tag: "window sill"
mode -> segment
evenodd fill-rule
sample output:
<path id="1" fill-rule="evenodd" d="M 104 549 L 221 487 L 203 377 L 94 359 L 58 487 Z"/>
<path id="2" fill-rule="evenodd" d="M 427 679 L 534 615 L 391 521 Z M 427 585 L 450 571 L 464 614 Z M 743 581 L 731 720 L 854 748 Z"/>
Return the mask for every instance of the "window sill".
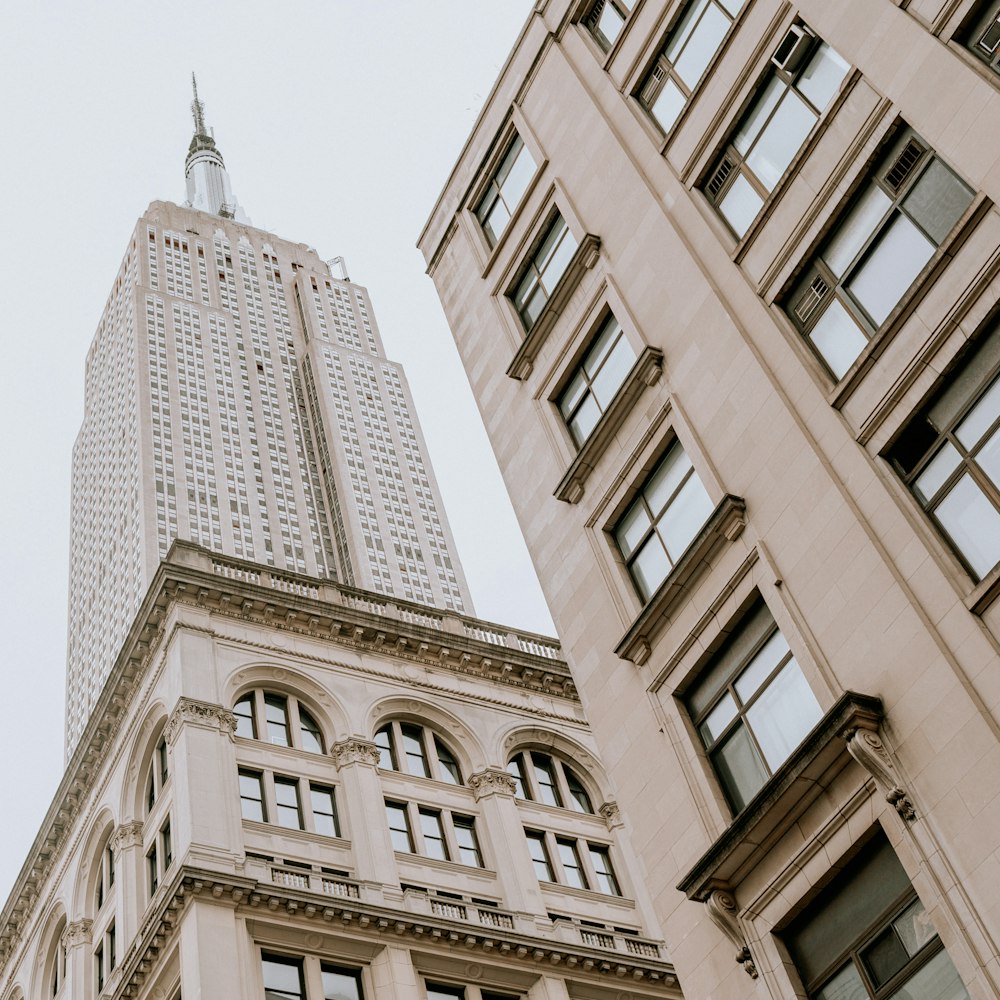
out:
<path id="1" fill-rule="evenodd" d="M 667 623 L 667 615 L 684 595 L 710 555 L 725 541 L 735 541 L 746 526 L 745 500 L 727 493 L 723 498 L 699 533 L 685 551 L 618 644 L 615 651 L 618 656 L 640 666 L 649 658 L 652 642 Z"/>
<path id="2" fill-rule="evenodd" d="M 243 819 L 242 824 L 245 829 L 259 833 L 271 838 L 278 836 L 285 837 L 294 840 L 320 845 L 329 850 L 336 850 L 351 851 L 351 841 L 342 837 L 335 837 L 306 830 L 252 820 Z"/>
<path id="3" fill-rule="evenodd" d="M 676 886 L 690 899 L 704 902 L 717 889 L 732 892 L 766 855 L 778 836 L 790 827 L 817 795 L 852 760 L 845 735 L 855 729 L 876 729 L 884 714 L 879 698 L 847 691 L 828 711 L 801 744 L 745 807 Z"/>
<path id="4" fill-rule="evenodd" d="M 609 894 L 587 889 L 582 889 L 556 882 L 551 882 L 539 880 L 539 884 L 543 892 L 561 894 L 589 901 L 599 901 L 626 908 L 634 909 L 636 905 L 635 901 L 631 898 L 619 895 Z"/>
<path id="5" fill-rule="evenodd" d="M 506 372 L 509 377 L 522 381 L 530 375 L 533 363 L 556 321 L 586 270 L 592 269 L 597 263 L 601 247 L 601 239 L 594 234 L 586 234 L 577 248 L 567 267 L 531 329 L 527 334 Z"/>
<path id="6" fill-rule="evenodd" d="M 624 417 L 645 388 L 654 385 L 661 377 L 663 366 L 663 355 L 660 350 L 646 346 L 590 435 L 582 446 L 554 492 L 555 498 L 574 505 L 583 497 L 585 483 L 616 433 Z"/>
<path id="7" fill-rule="evenodd" d="M 397 862 L 407 863 L 430 867 L 443 871 L 447 871 L 469 875 L 475 875 L 492 880 L 497 880 L 497 875 L 494 870 L 484 867 L 466 865 L 462 863 L 442 860 L 412 852 L 393 851 Z"/>

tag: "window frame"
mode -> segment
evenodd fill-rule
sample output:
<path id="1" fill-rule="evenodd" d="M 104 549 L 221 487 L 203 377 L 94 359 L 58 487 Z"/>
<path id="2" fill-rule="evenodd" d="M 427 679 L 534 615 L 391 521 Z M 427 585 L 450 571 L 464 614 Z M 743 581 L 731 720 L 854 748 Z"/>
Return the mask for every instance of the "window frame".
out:
<path id="1" fill-rule="evenodd" d="M 698 186 L 731 234 L 740 244 L 753 232 L 756 223 L 781 190 L 784 180 L 836 105 L 838 96 L 851 75 L 852 66 L 834 48 L 804 23 L 796 22 L 789 27 L 761 75 L 733 121 L 719 150 L 714 156 L 702 182 Z M 781 173 L 769 188 L 750 165 L 750 161 L 767 129 L 787 103 L 789 93 L 794 94 L 815 118 Z M 822 108 L 816 106 L 798 86 L 814 59 L 825 46 L 833 55 L 834 59 L 844 63 L 843 73 L 833 93 Z M 760 205 L 741 233 L 721 207 L 728 195 L 741 178 L 760 200 Z M 738 148 L 737 141 L 756 110 L 765 107 L 768 91 L 775 81 L 783 85 L 778 97 L 765 113 L 743 152 Z M 779 62 L 779 55 L 790 37 L 805 39 L 791 69 Z"/>
<path id="2" fill-rule="evenodd" d="M 1000 74 L 1000 0 L 988 0 L 988 2 L 974 5 L 956 34 L 956 39 L 979 63 L 983 64 L 995 74 Z M 992 29 L 998 34 L 993 50 L 981 45 L 981 41 Z"/>
<path id="3" fill-rule="evenodd" d="M 311 954 L 292 954 L 265 945 L 257 947 L 258 967 L 263 995 L 288 997 L 292 1000 L 322 1000 L 327 995 L 323 982 L 324 973 L 329 972 L 356 980 L 358 1000 L 365 1000 L 366 995 L 374 995 L 366 985 L 367 966 L 356 966 L 338 961 L 334 961 Z M 295 994 L 273 989 L 269 995 L 265 975 L 265 963 L 297 968 L 299 987 L 299 992 Z"/>
<path id="4" fill-rule="evenodd" d="M 539 172 L 539 165 L 531 148 L 524 140 L 521 129 L 510 124 L 496 141 L 488 159 L 489 165 L 483 168 L 484 178 L 469 201 L 469 210 L 491 254 L 496 250 L 512 227 L 535 182 Z M 526 154 L 534 168 L 516 199 L 509 204 L 504 196 L 503 185 L 496 180 L 503 169 L 512 150 L 518 142 L 522 145 L 504 178 L 504 183 L 509 178 L 522 154 Z M 502 202 L 508 214 L 504 227 L 491 238 L 482 213 L 483 206 L 492 194 L 491 211 L 498 200 Z M 485 212 L 487 220 L 490 213 Z"/>
<path id="5" fill-rule="evenodd" d="M 237 730 L 235 735 L 239 738 L 264 743 L 270 747 L 293 749 L 312 754 L 325 754 L 327 749 L 327 739 L 315 712 L 303 703 L 299 696 L 282 691 L 263 688 L 254 688 L 244 693 L 233 702 L 233 712 L 237 718 Z M 267 708 L 270 704 L 283 700 L 284 727 L 289 742 L 274 742 L 269 737 L 269 721 L 267 717 Z M 239 732 L 240 722 L 248 718 L 252 735 Z M 307 732 L 320 744 L 318 749 L 305 745 Z M 249 713 L 236 711 L 247 702 L 251 708 Z M 311 722 L 311 727 L 303 722 L 303 716 Z"/>
<path id="6" fill-rule="evenodd" d="M 596 815 L 591 792 L 570 765 L 554 753 L 523 747 L 512 754 L 506 766 L 507 772 L 526 794 L 515 794 L 515 798 L 553 808 L 558 808 L 589 815 Z M 553 770 L 555 803 L 547 802 L 541 795 L 535 767 L 535 756 L 547 759 Z M 571 788 L 568 773 L 580 786 L 587 799 L 588 808 L 584 809 Z"/>
<path id="7" fill-rule="evenodd" d="M 620 876 L 612 858 L 614 845 L 604 841 L 591 840 L 588 835 L 575 835 L 561 831 L 557 832 L 532 826 L 524 826 L 523 830 L 534 872 L 540 883 L 554 885 L 560 888 L 625 899 Z M 617 891 L 609 892 L 604 888 L 605 882 L 593 865 L 592 850 L 600 853 L 607 864 L 611 884 Z M 578 872 L 583 885 L 575 884 L 567 874 L 567 867 Z M 564 848 L 571 852 L 575 865 L 566 866 L 563 853 Z M 542 879 L 538 866 L 544 864 L 550 877 Z M 531 844 L 539 845 L 542 857 L 537 857 L 532 853 Z"/>
<path id="8" fill-rule="evenodd" d="M 522 337 L 526 339 L 538 329 L 549 304 L 558 299 L 560 291 L 573 268 L 574 261 L 580 251 L 583 240 L 578 238 L 565 212 L 557 205 L 553 204 L 546 213 L 517 268 L 515 275 L 505 294 L 518 320 Z M 572 250 L 568 256 L 563 255 L 562 267 L 548 290 L 543 283 L 543 279 L 548 277 L 548 269 L 569 240 L 572 244 Z M 534 318 L 530 320 L 525 315 L 537 291 L 544 293 L 544 297 Z M 563 229 L 546 253 L 542 253 L 560 221 Z M 534 281 L 528 286 L 528 278 L 534 276 Z"/>
<path id="9" fill-rule="evenodd" d="M 729 43 L 746 11 L 754 0 L 743 0 L 735 15 L 726 10 L 723 0 L 689 0 L 680 5 L 652 56 L 632 90 L 632 96 L 644 119 L 649 121 L 662 139 L 661 150 L 668 142 L 697 96 L 702 86 L 711 73 L 713 66 Z M 704 4 L 704 9 L 698 18 L 699 22 L 705 17 L 705 10 L 711 7 L 717 8 L 730 23 L 695 82 L 689 85 L 675 69 L 676 59 L 669 61 L 667 52 L 684 26 L 688 12 L 700 4 Z M 671 83 L 684 98 L 671 123 L 667 127 L 656 117 L 653 108 L 662 93 Z M 693 29 L 682 46 L 686 45 L 693 34 Z"/>
<path id="10" fill-rule="evenodd" d="M 515 992 L 509 992 L 503 989 L 494 989 L 471 983 L 456 984 L 443 981 L 436 977 L 432 978 L 426 976 L 422 977 L 424 994 L 427 1000 L 480 1000 L 522 1000 L 525 994 L 521 991 Z"/>
<path id="11" fill-rule="evenodd" d="M 862 173 L 849 196 L 838 204 L 820 238 L 804 257 L 786 291 L 777 298 L 782 311 L 827 376 L 838 386 L 847 383 L 877 342 L 881 341 L 913 298 L 930 288 L 930 278 L 944 261 L 948 249 L 979 200 L 977 193 L 930 145 L 910 127 L 901 123 L 886 139 L 871 166 Z M 904 220 L 934 249 L 880 323 L 847 287 L 862 273 L 900 220 Z M 969 192 L 968 202 L 939 242 L 911 214 L 903 211 L 903 204 L 935 163 L 943 167 L 954 181 Z M 843 311 L 864 343 L 840 375 L 812 338 L 822 320 L 837 306 Z M 845 234 L 865 200 L 878 191 L 889 201 L 866 236 L 856 247 L 838 275 L 824 257 Z M 896 185 L 888 178 L 898 170 L 902 178 Z"/>
<path id="12" fill-rule="evenodd" d="M 396 718 L 382 723 L 375 732 L 373 740 L 378 748 L 380 757 L 379 768 L 384 771 L 391 771 L 413 777 L 438 781 L 457 787 L 465 787 L 464 770 L 462 763 L 449 744 L 438 732 L 429 726 Z M 425 773 L 419 773 L 409 770 L 409 757 L 414 755 L 406 751 L 406 738 L 418 740 Z M 441 750 L 453 761 L 458 773 L 456 777 L 441 759 Z M 387 732 L 384 744 L 379 738 Z M 418 735 L 414 735 L 412 730 L 418 730 Z"/>
<path id="13" fill-rule="evenodd" d="M 484 870 L 488 870 L 482 842 L 477 829 L 477 814 L 461 812 L 444 805 L 422 803 L 386 795 L 384 799 L 386 819 L 390 832 L 406 833 L 409 843 L 408 851 L 393 844 L 393 852 L 429 860 Z M 455 832 L 456 825 L 470 831 L 478 863 L 471 866 L 465 859 L 465 852 L 472 849 L 461 844 Z M 441 834 L 440 838 L 426 836 L 424 825 L 425 819 L 433 821 Z M 402 814 L 405 827 L 393 827 L 390 821 L 390 808 Z M 430 851 L 427 845 L 428 840 L 439 843 L 444 857 Z"/>
<path id="14" fill-rule="evenodd" d="M 145 815 L 150 816 L 164 793 L 169 782 L 169 753 L 165 730 L 159 736 L 156 741 L 147 771 L 144 796 Z"/>
<path id="15" fill-rule="evenodd" d="M 258 778 L 260 788 L 263 819 L 245 816 L 242 805 L 243 801 L 258 801 L 240 796 L 242 821 L 268 824 L 288 833 L 304 833 L 323 838 L 344 839 L 344 828 L 338 796 L 339 785 L 325 779 L 318 781 L 307 775 L 294 775 L 268 768 L 248 767 L 240 765 L 238 769 L 238 777 Z M 329 793 L 333 810 L 333 825 L 336 832 L 332 835 L 317 829 L 316 816 L 313 806 L 313 790 L 324 794 Z M 278 786 L 295 789 L 296 826 L 281 822 L 282 809 L 292 809 L 291 805 L 278 803 Z M 332 815 L 324 812 L 320 815 Z"/>
<path id="16" fill-rule="evenodd" d="M 584 27 L 587 33 L 596 43 L 604 55 L 608 56 L 624 35 L 635 4 L 630 7 L 624 0 L 590 0 L 579 19 L 579 23 Z M 613 9 L 620 19 L 620 24 L 614 38 L 608 38 L 600 28 L 603 13 L 609 7 Z"/>

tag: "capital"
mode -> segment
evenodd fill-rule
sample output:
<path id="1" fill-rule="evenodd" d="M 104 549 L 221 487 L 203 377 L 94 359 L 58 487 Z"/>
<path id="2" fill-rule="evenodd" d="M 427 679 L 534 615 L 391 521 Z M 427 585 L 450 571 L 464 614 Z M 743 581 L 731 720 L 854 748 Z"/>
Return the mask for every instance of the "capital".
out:
<path id="1" fill-rule="evenodd" d="M 468 783 L 472 790 L 477 801 L 488 796 L 499 795 L 514 797 L 516 790 L 516 784 L 513 777 L 501 768 L 489 767 L 483 770 L 470 775 Z"/>
<path id="2" fill-rule="evenodd" d="M 116 855 L 122 850 L 142 844 L 143 830 L 143 824 L 140 820 L 123 824 L 115 830 L 110 842 L 113 851 Z"/>
<path id="3" fill-rule="evenodd" d="M 165 727 L 165 731 L 167 742 L 173 745 L 182 726 L 186 724 L 192 724 L 202 728 L 214 729 L 221 734 L 232 738 L 236 730 L 237 721 L 234 714 L 220 705 L 182 697 L 178 701 Z"/>
<path id="4" fill-rule="evenodd" d="M 375 743 L 358 737 L 351 737 L 334 743 L 331 748 L 330 754 L 338 770 L 345 766 L 353 764 L 360 764 L 377 767 L 380 761 L 380 752 Z"/>

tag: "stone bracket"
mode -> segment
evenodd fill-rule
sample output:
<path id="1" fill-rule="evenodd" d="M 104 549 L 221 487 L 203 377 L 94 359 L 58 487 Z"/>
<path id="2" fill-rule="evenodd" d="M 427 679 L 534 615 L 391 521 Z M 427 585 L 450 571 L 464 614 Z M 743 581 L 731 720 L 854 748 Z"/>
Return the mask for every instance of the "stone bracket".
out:
<path id="1" fill-rule="evenodd" d="M 861 728 L 854 728 L 843 733 L 848 749 L 853 758 L 872 776 L 883 793 L 887 802 L 892 805 L 903 820 L 909 823 L 915 822 L 916 813 L 912 802 L 898 781 L 898 776 L 891 759 L 876 730 Z"/>
<path id="2" fill-rule="evenodd" d="M 711 919 L 733 944 L 737 949 L 735 960 L 751 978 L 758 979 L 758 972 L 748 945 L 737 918 L 738 912 L 736 901 L 732 894 L 725 889 L 715 888 L 704 901 Z"/>

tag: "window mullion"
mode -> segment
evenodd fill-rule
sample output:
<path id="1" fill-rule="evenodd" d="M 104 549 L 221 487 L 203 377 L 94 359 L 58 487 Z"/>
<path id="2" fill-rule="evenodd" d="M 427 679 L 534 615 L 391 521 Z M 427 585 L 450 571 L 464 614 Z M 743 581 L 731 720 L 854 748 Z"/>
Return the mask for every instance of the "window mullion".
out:
<path id="1" fill-rule="evenodd" d="M 576 852 L 585 884 L 592 891 L 602 891 L 601 884 L 596 874 L 590 855 L 589 843 L 583 839 L 576 840 Z"/>
<path id="2" fill-rule="evenodd" d="M 277 806 L 277 798 L 274 786 L 272 771 L 267 770 L 260 772 L 260 785 L 263 798 L 264 822 L 277 824 L 279 820 L 279 814 Z"/>
<path id="3" fill-rule="evenodd" d="M 291 697 L 287 697 L 286 702 L 286 716 L 289 728 L 289 745 L 302 750 L 301 737 L 301 723 L 299 713 L 298 699 Z"/>
<path id="4" fill-rule="evenodd" d="M 565 808 L 573 808 L 570 804 L 576 802 L 575 798 L 570 794 L 570 790 L 564 774 L 562 763 L 555 756 L 550 756 L 553 771 L 559 798 L 563 803 Z"/>
<path id="5" fill-rule="evenodd" d="M 403 747 L 401 726 L 398 720 L 394 720 L 391 724 L 391 744 L 390 753 L 394 771 L 405 773 L 402 759 L 405 755 Z"/>
<path id="6" fill-rule="evenodd" d="M 434 739 L 434 735 L 428 727 L 422 726 L 420 729 L 420 743 L 424 753 L 427 767 L 431 777 L 436 780 L 442 780 L 440 776 L 440 766 L 437 757 L 437 751 Z"/>
<path id="7" fill-rule="evenodd" d="M 408 800 L 405 804 L 407 819 L 410 829 L 410 834 L 414 849 L 414 852 L 422 856 L 427 857 L 427 852 L 425 843 L 423 838 L 422 821 L 417 803 Z"/>
<path id="8" fill-rule="evenodd" d="M 530 799 L 535 802 L 543 802 L 536 779 L 534 764 L 530 751 L 527 750 L 522 752 L 520 756 L 522 761 L 522 781 L 526 784 Z"/>
<path id="9" fill-rule="evenodd" d="M 446 853 L 451 861 L 463 864 L 462 857 L 454 830 L 452 815 L 450 810 L 442 808 L 439 814 L 441 827 L 443 831 L 445 842 Z"/>
<path id="10" fill-rule="evenodd" d="M 557 843 L 555 834 L 547 829 L 543 831 L 544 841 L 544 846 L 553 880 L 561 885 L 568 885 L 563 867 L 561 854 Z"/>
<path id="11" fill-rule="evenodd" d="M 252 709 L 254 717 L 253 722 L 256 739 L 266 742 L 270 742 L 268 738 L 267 729 L 266 711 L 264 701 L 264 693 L 262 689 L 255 689 L 252 694 Z"/>

